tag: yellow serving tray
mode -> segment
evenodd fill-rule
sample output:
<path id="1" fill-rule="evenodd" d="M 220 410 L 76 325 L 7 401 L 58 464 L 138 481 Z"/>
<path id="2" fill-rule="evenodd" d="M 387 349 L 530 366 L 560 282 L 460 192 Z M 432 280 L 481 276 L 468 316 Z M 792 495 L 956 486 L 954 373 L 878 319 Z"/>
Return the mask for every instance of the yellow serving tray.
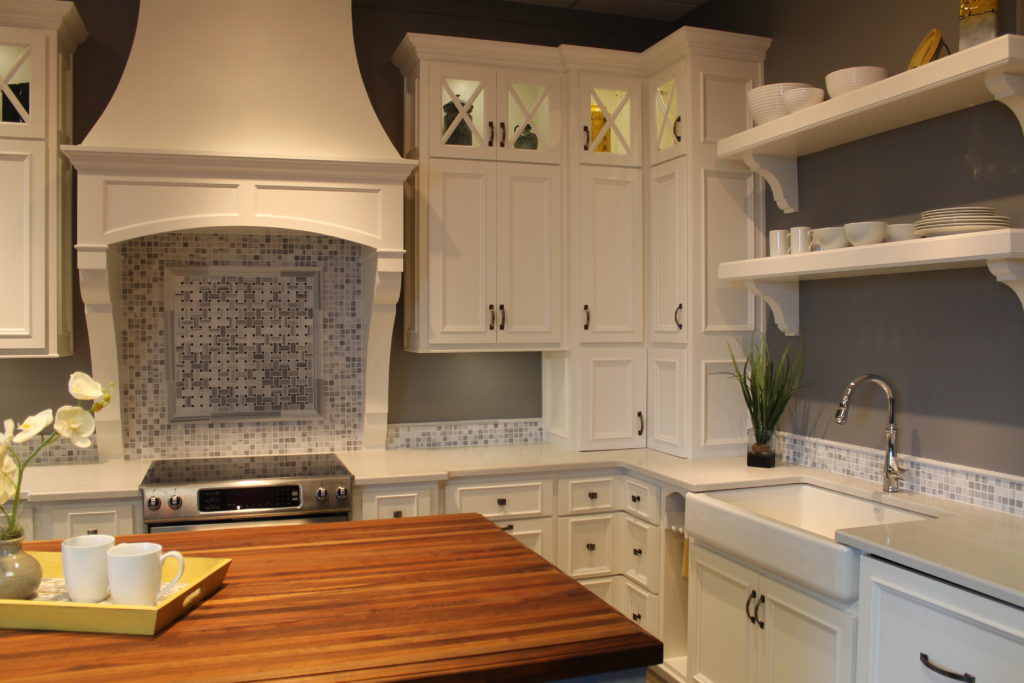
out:
<path id="1" fill-rule="evenodd" d="M 0 599 L 0 628 L 89 632 L 144 635 L 154 635 L 202 602 L 220 587 L 231 563 L 230 559 L 186 557 L 181 582 L 188 586 L 173 591 L 156 606 L 140 606 L 49 601 Z M 29 552 L 40 562 L 44 578 L 63 578 L 61 552 Z M 167 562 L 164 568 L 163 581 L 174 579 L 177 569 L 176 562 Z"/>

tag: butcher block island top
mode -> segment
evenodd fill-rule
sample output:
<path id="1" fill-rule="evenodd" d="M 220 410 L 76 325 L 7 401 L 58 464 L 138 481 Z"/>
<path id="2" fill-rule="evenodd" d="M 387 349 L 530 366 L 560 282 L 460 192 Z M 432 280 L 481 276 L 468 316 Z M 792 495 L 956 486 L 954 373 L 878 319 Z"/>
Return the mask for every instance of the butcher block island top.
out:
<path id="1" fill-rule="evenodd" d="M 132 680 L 247 681 L 284 679 L 300 681 L 542 681 L 654 665 L 662 660 L 662 644 L 556 568 L 478 514 L 291 526 L 256 527 L 120 537 L 116 540 L 148 540 L 193 556 L 231 558 L 232 563 L 222 589 L 156 636 L 0 630 L 3 680 L 127 681 Z M 59 550 L 59 540 L 24 544 L 27 550 Z"/>

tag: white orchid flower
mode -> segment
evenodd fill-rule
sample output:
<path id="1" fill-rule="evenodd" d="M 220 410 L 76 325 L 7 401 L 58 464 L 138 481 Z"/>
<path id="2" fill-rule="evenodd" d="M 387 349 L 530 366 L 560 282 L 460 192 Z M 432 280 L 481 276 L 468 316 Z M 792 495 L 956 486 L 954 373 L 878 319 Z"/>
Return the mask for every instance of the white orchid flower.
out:
<path id="1" fill-rule="evenodd" d="M 71 440 L 74 445 L 80 448 L 86 448 L 92 444 L 91 437 L 95 430 L 95 420 L 91 412 L 77 406 L 62 406 L 57 411 L 54 423 L 54 430 L 63 437 Z"/>
<path id="2" fill-rule="evenodd" d="M 4 504 L 13 497 L 15 490 L 15 485 L 17 473 L 17 465 L 10 452 L 10 448 L 14 435 L 14 422 L 11 418 L 3 422 L 4 431 L 0 436 L 0 505 Z"/>
<path id="3" fill-rule="evenodd" d="M 105 392 L 102 386 L 86 373 L 80 371 L 76 371 L 70 375 L 68 386 L 69 393 L 76 399 L 81 400 L 96 400 L 100 399 L 104 396 Z"/>
<path id="4" fill-rule="evenodd" d="M 22 443 L 34 437 L 53 422 L 53 411 L 50 409 L 46 409 L 38 413 L 23 420 L 19 426 L 20 432 L 13 437 L 13 443 Z"/>

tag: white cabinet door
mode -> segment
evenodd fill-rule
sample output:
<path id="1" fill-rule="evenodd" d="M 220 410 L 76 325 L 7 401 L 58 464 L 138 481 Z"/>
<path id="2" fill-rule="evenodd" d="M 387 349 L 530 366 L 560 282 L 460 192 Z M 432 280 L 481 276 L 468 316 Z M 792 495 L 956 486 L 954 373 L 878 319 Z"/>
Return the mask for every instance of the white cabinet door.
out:
<path id="1" fill-rule="evenodd" d="M 427 218 L 429 286 L 429 340 L 436 344 L 486 345 L 494 343 L 497 312 L 494 300 L 495 244 L 496 170 L 494 163 L 444 160 L 432 160 L 428 172 L 429 214 Z"/>
<path id="2" fill-rule="evenodd" d="M 650 163 L 658 164 L 685 154 L 684 125 L 683 118 L 686 102 L 686 94 L 691 92 L 686 83 L 687 72 L 679 63 L 663 70 L 647 79 L 648 107 L 648 121 L 650 128 L 648 132 Z"/>
<path id="3" fill-rule="evenodd" d="M 515 69 L 503 70 L 499 69 L 497 73 L 500 94 L 497 149 L 497 159 L 556 164 L 561 163 L 562 131 L 562 77 L 560 73 Z"/>
<path id="4" fill-rule="evenodd" d="M 578 79 L 577 121 L 579 126 L 570 132 L 574 139 L 580 139 L 577 158 L 581 163 L 640 167 L 642 160 L 642 115 L 641 80 L 634 78 L 591 73 L 580 73 Z"/>
<path id="5" fill-rule="evenodd" d="M 562 316 L 564 296 L 562 258 L 563 239 L 561 193 L 561 169 L 557 166 L 499 163 L 498 171 L 497 238 L 496 242 L 497 290 L 491 301 L 497 305 L 497 343 L 558 343 L 562 337 Z"/>
<path id="6" fill-rule="evenodd" d="M 123 500 L 108 500 L 110 501 L 40 503 L 33 505 L 34 534 L 37 540 L 48 539 L 64 539 L 92 532 L 113 535 L 123 535 L 136 533 L 141 524 L 136 524 L 141 518 L 141 511 L 138 502 Z"/>
<path id="7" fill-rule="evenodd" d="M 661 516 L 659 486 L 627 475 L 623 479 L 624 483 L 623 490 L 625 497 L 621 508 L 632 514 L 653 524 L 659 524 Z"/>
<path id="8" fill-rule="evenodd" d="M 576 517 L 559 518 L 557 567 L 573 578 L 583 578 L 608 575 L 616 573 L 615 550 L 615 514 L 603 515 L 584 515 Z"/>
<path id="9" fill-rule="evenodd" d="M 495 520 L 496 524 L 510 535 L 514 537 L 527 547 L 553 564 L 556 562 L 557 556 L 555 542 L 554 519 L 550 517 L 543 518 L 506 520 Z"/>
<path id="10" fill-rule="evenodd" d="M 549 478 L 525 478 L 527 479 L 477 480 L 467 480 L 451 481 L 446 487 L 446 513 L 476 512 L 492 520 L 520 517 L 528 517 L 551 516 L 554 512 L 554 487 L 553 480 Z"/>
<path id="11" fill-rule="evenodd" d="M 623 600 L 623 613 L 637 624 L 657 638 L 659 633 L 659 602 L 658 597 L 640 586 L 627 579 L 622 579 L 624 595 Z"/>
<path id="12" fill-rule="evenodd" d="M 574 477 L 560 479 L 558 483 L 558 514 L 565 515 L 611 511 L 616 509 L 615 492 L 615 475 L 593 477 Z"/>
<path id="13" fill-rule="evenodd" d="M 656 593 L 659 588 L 660 564 L 660 528 L 646 523 L 627 515 L 623 515 L 624 531 L 624 544 L 623 551 L 625 575 L 640 585 Z"/>
<path id="14" fill-rule="evenodd" d="M 586 348 L 581 351 L 581 429 L 580 450 L 643 448 L 646 442 L 646 382 L 645 353 L 643 348 Z"/>
<path id="15" fill-rule="evenodd" d="M 578 181 L 577 213 L 578 227 L 575 259 L 578 265 L 579 310 L 571 317 L 581 326 L 580 339 L 584 342 L 642 342 L 642 251 L 643 247 L 642 172 L 638 169 L 580 166 L 577 170 Z"/>
<path id="16" fill-rule="evenodd" d="M 647 424 L 647 447 L 656 450 L 681 457 L 685 457 L 684 446 L 684 431 L 686 427 L 686 400 L 687 378 L 686 357 L 689 350 L 676 347 L 651 347 L 647 354 L 648 369 Z"/>
<path id="17" fill-rule="evenodd" d="M 686 317 L 689 312 L 687 281 L 690 275 L 689 258 L 689 236 L 687 228 L 687 192 L 686 159 L 677 159 L 651 168 L 649 175 L 649 211 L 648 215 L 649 253 L 648 263 L 649 293 L 648 319 L 652 341 L 681 344 L 688 342 L 689 330 Z"/>
<path id="18" fill-rule="evenodd" d="M 370 486 L 360 487 L 360 519 L 364 520 L 414 517 L 437 514 L 437 486 L 433 484 L 411 484 L 404 485 Z"/>

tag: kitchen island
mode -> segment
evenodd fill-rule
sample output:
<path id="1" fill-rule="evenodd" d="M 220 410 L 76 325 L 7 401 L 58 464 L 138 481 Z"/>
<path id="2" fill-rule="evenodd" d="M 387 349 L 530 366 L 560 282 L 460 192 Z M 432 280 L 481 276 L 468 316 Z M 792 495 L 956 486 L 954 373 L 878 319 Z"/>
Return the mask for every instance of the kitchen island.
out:
<path id="1" fill-rule="evenodd" d="M 542 681 L 642 668 L 662 661 L 661 643 L 483 517 L 475 513 L 391 520 L 233 529 L 118 537 L 118 541 L 149 540 L 192 556 L 233 559 L 222 589 L 161 633 L 153 637 L 79 633 L 0 630 L 5 681 L 74 679 L 78 681 L 177 680 L 202 681 L 289 680 L 318 681 Z M 58 540 L 25 544 L 28 550 L 59 550 Z"/>

